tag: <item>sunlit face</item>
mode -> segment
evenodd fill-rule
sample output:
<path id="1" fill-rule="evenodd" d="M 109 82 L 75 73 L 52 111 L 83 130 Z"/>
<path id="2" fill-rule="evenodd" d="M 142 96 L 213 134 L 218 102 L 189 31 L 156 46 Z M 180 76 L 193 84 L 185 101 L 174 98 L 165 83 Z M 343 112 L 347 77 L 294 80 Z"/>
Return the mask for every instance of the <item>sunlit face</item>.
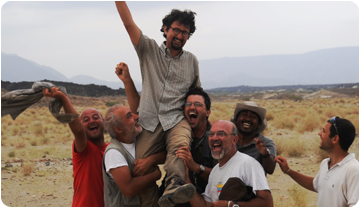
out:
<path id="1" fill-rule="evenodd" d="M 232 125 L 229 123 L 221 121 L 216 121 L 213 125 L 209 132 L 209 144 L 213 158 L 221 161 L 222 160 L 228 158 L 230 154 L 232 149 L 236 144 L 237 140 L 233 139 L 235 135 L 231 135 Z"/>
<path id="2" fill-rule="evenodd" d="M 255 112 L 248 110 L 243 110 L 238 114 L 237 123 L 236 122 L 239 131 L 244 134 L 251 134 L 255 132 L 257 130 L 260 123 L 259 121 L 259 117 Z"/>
<path id="3" fill-rule="evenodd" d="M 327 123 L 324 127 L 318 134 L 319 135 L 321 140 L 319 148 L 325 150 L 329 150 L 333 148 L 333 146 L 332 139 L 328 136 L 330 135 L 330 131 L 331 123 Z"/>
<path id="4" fill-rule="evenodd" d="M 186 30 L 184 31 L 190 32 L 190 28 L 185 26 L 186 25 L 181 24 L 177 21 L 174 21 L 171 26 L 171 28 L 166 28 L 168 27 L 164 26 L 164 31 L 167 37 L 166 45 L 167 47 L 176 51 L 178 51 L 182 49 L 188 39 L 188 37 L 183 37 L 183 36 L 181 32 L 180 33 L 176 35 L 173 30 L 172 28 L 177 28 L 181 30 L 182 31 Z"/>
<path id="5" fill-rule="evenodd" d="M 86 134 L 87 139 L 92 140 L 98 140 L 102 138 L 103 136 L 103 119 L 101 116 L 100 112 L 95 109 L 91 108 L 86 108 L 82 113 L 80 119 Z"/>
<path id="6" fill-rule="evenodd" d="M 135 138 L 138 134 L 142 132 L 142 128 L 139 123 L 138 120 L 139 120 L 139 116 L 133 113 L 132 112 L 128 107 L 124 106 L 121 107 L 114 111 L 114 114 L 120 117 L 125 131 L 125 136 L 128 138 Z"/>
<path id="7" fill-rule="evenodd" d="M 206 110 L 205 102 L 203 96 L 199 95 L 190 95 L 189 97 L 188 95 L 186 102 L 188 103 L 192 103 L 190 107 L 185 105 L 184 112 L 185 116 L 189 123 L 192 129 L 192 130 L 196 130 L 204 127 L 204 125 L 206 129 L 207 122 L 207 118 L 210 114 L 210 110 Z"/>

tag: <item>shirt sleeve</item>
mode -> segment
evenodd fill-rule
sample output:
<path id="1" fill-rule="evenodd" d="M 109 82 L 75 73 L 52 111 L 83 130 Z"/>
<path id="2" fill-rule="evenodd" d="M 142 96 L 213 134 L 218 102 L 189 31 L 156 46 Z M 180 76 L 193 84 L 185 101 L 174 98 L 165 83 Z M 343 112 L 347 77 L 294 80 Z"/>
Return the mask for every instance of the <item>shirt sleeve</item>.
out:
<path id="1" fill-rule="evenodd" d="M 276 148 L 275 144 L 273 140 L 269 139 L 265 144 L 266 148 L 268 148 L 272 156 L 273 155 L 275 158 L 276 156 Z"/>
<path id="2" fill-rule="evenodd" d="M 104 157 L 105 157 L 104 161 L 106 172 L 107 173 L 112 177 L 111 173 L 110 172 L 111 169 L 114 169 L 119 167 L 128 166 L 128 164 L 125 158 L 124 157 L 118 150 L 114 149 L 111 149 L 106 152 Z"/>
<path id="3" fill-rule="evenodd" d="M 243 179 L 241 180 L 243 180 L 245 184 L 249 184 L 249 186 L 252 186 L 254 194 L 256 194 L 256 191 L 266 190 L 270 190 L 266 179 L 264 170 L 260 163 L 254 159 L 252 157 L 250 161 L 249 159 L 247 166 L 245 166 L 250 168 L 247 168 L 246 173 Z"/>

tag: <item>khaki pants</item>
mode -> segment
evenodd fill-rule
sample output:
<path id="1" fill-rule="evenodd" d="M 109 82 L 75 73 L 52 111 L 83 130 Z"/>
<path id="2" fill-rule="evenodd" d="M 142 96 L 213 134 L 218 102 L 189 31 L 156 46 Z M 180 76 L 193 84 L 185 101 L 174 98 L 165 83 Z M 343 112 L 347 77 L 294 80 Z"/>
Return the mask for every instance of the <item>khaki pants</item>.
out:
<path id="1" fill-rule="evenodd" d="M 172 178 L 180 178 L 185 180 L 185 168 L 182 160 L 176 157 L 175 153 L 179 148 L 183 146 L 188 146 L 190 149 L 191 135 L 191 128 L 187 121 L 184 117 L 180 122 L 171 129 L 164 132 L 160 122 L 153 133 L 144 129 L 141 134 L 138 135 L 136 143 L 136 159 L 145 158 L 149 156 L 162 151 L 167 150 L 167 154 L 166 159 L 164 166 L 167 176 L 165 179 L 165 185 L 167 186 L 170 182 Z M 158 189 L 156 185 L 153 187 L 151 187 L 140 194 L 141 201 L 143 206 L 154 206 L 157 202 L 159 198 Z M 170 187 L 166 187 L 165 190 L 169 188 Z"/>

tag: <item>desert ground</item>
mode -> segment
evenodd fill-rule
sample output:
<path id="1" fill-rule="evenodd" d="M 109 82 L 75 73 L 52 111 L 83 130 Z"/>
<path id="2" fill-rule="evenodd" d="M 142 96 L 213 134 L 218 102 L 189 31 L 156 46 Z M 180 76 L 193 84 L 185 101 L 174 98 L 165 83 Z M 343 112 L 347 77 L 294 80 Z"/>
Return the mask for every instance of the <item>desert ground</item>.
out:
<path id="1" fill-rule="evenodd" d="M 23 207 L 27 206 L 36 207 L 71 207 L 73 191 L 73 180 L 71 147 L 73 140 L 73 136 L 69 127 L 58 122 L 50 113 L 47 107 L 50 98 L 43 98 L 40 102 L 23 112 L 14 122 L 9 115 L 1 117 L 1 197 L 3 204 L 8 206 Z M 327 157 L 326 153 L 319 149 L 320 138 L 317 134 L 326 123 L 327 119 L 336 115 L 350 120 L 356 126 L 357 135 L 359 131 L 359 97 L 353 98 L 345 96 L 334 96 L 326 99 L 314 96 L 310 98 L 301 100 L 285 99 L 259 99 L 249 98 L 267 109 L 268 128 L 263 132 L 265 136 L 274 140 L 277 148 L 277 154 L 286 157 L 291 168 L 307 175 L 316 176 L 321 160 Z M 277 164 L 275 172 L 267 177 L 274 201 L 274 206 L 316 206 L 317 194 L 306 190 L 298 185 L 288 176 L 283 174 Z M 108 106 L 118 103 L 128 105 L 125 97 L 109 97 L 93 98 L 69 95 L 70 99 L 78 112 L 87 107 L 96 107 L 104 114 Z M 231 119 L 236 103 L 243 102 L 230 96 L 224 97 L 211 96 L 212 100 L 211 114 L 209 120 L 213 122 L 219 119 Z M 359 140 L 358 136 L 349 151 L 355 154 L 359 160 Z M 111 140 L 106 133 L 106 141 Z"/>

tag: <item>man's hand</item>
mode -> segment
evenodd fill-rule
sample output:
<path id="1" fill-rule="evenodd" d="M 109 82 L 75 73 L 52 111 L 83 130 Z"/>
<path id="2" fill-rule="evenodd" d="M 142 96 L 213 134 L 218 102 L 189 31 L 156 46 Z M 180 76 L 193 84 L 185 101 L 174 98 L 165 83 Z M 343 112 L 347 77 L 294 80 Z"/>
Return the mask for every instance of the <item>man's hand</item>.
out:
<path id="1" fill-rule="evenodd" d="M 136 177 L 146 175 L 149 171 L 152 165 L 148 160 L 148 158 L 143 158 L 145 159 L 137 159 L 134 163 L 135 167 L 132 172 L 133 177 Z"/>
<path id="2" fill-rule="evenodd" d="M 200 165 L 196 163 L 193 159 L 193 158 L 189 149 L 189 147 L 185 146 L 181 148 L 175 152 L 176 156 L 177 156 L 181 159 L 185 161 L 187 165 L 190 170 L 195 172 L 200 169 Z"/>
<path id="3" fill-rule="evenodd" d="M 53 87 L 52 86 L 51 90 L 47 89 L 43 89 L 43 95 L 46 97 L 56 98 L 60 99 L 64 97 L 65 96 L 67 96 L 64 93 L 59 90 L 59 88 Z"/>
<path id="4" fill-rule="evenodd" d="M 267 149 L 262 139 L 258 138 L 254 138 L 255 143 L 256 147 L 260 153 L 261 155 L 266 156 L 270 153 L 267 152 Z"/>
<path id="5" fill-rule="evenodd" d="M 290 169 L 289 167 L 286 159 L 280 156 L 276 156 L 274 160 L 279 164 L 281 169 L 284 173 Z"/>
<path id="6" fill-rule="evenodd" d="M 116 69 L 115 67 L 116 71 L 115 72 L 120 80 L 122 80 L 123 84 L 124 83 L 130 80 L 131 80 L 131 79 L 128 67 L 126 63 L 120 62 L 122 63 L 117 64 Z"/>

